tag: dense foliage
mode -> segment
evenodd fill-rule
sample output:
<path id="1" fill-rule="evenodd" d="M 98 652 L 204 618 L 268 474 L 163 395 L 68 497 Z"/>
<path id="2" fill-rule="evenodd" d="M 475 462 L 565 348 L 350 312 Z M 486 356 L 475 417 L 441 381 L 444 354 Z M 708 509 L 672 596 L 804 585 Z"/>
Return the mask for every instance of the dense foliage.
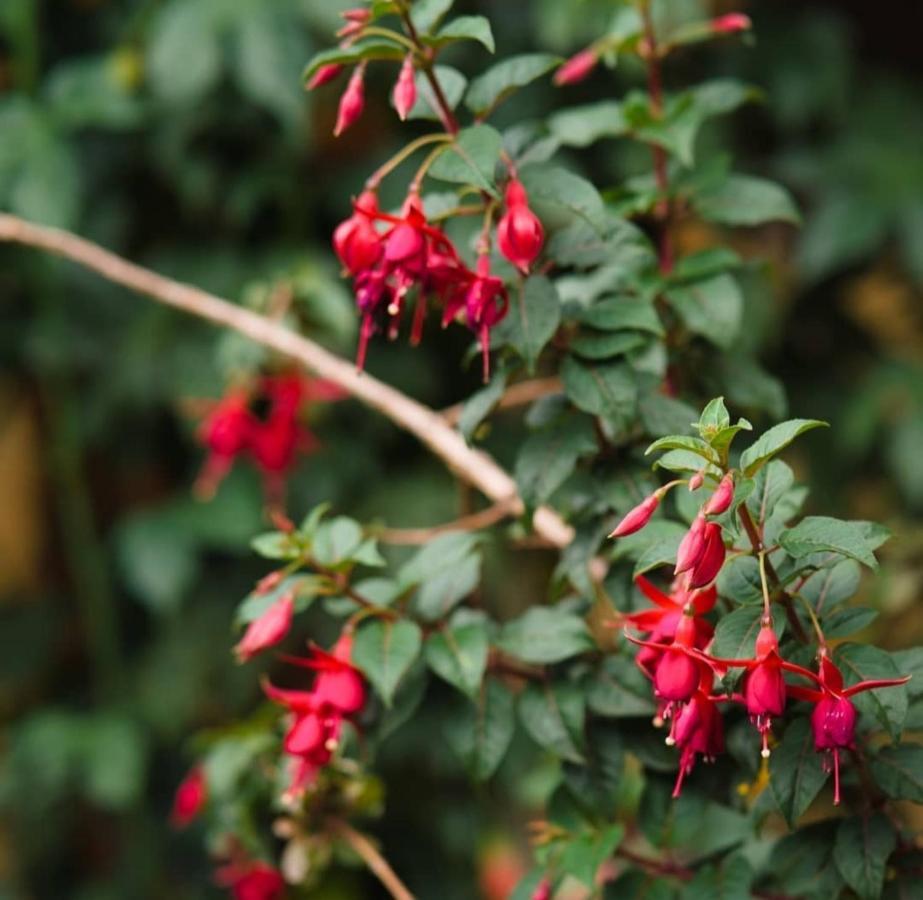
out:
<path id="1" fill-rule="evenodd" d="M 552 8 L 536 19 L 559 43 L 533 38 L 520 49 L 503 3 L 493 19 L 438 0 L 381 0 L 344 13 L 336 47 L 317 51 L 302 74 L 328 126 L 355 155 L 369 143 L 374 159 L 344 173 L 341 150 L 327 143 L 307 161 L 298 71 L 310 54 L 302 17 L 328 32 L 337 18 L 326 4 L 263 6 L 195 0 L 108 19 L 121 32 L 116 53 L 62 61 L 40 84 L 34 6 L 18 1 L 2 12 L 17 86 L 0 105 L 0 201 L 17 215 L 78 230 L 195 283 L 241 295 L 244 306 L 350 354 L 373 373 L 434 405 L 463 398 L 441 420 L 508 466 L 520 495 L 485 507 L 462 484 L 461 519 L 437 462 L 404 461 L 413 451 L 331 384 L 239 334 L 215 335 L 109 292 L 83 273 L 11 249 L 11 287 L 34 301 L 28 334 L 9 354 L 35 370 L 59 524 L 54 565 L 66 569 L 91 652 L 93 712 L 62 704 L 25 716 L 11 734 L 3 796 L 27 834 L 68 796 L 79 800 L 18 863 L 19 880 L 50 896 L 91 858 L 95 832 L 50 877 L 34 873 L 83 807 L 124 812 L 127 849 L 84 896 L 125 896 L 164 881 L 151 841 L 171 841 L 137 805 L 146 770 L 170 790 L 181 776 L 177 760 L 157 764 L 196 719 L 210 726 L 189 743 L 172 824 L 206 836 L 216 883 L 245 899 L 349 889 L 348 865 L 364 861 L 396 897 L 402 884 L 363 832 L 380 822 L 383 855 L 416 896 L 472 896 L 464 872 L 475 834 L 482 834 L 481 891 L 487 896 L 910 896 L 920 872 L 909 802 L 922 803 L 923 750 L 903 733 L 920 725 L 919 649 L 887 651 L 868 641 L 878 609 L 854 603 L 863 568 L 875 570 L 889 531 L 864 517 L 831 518 L 845 504 L 827 496 L 862 454 L 883 454 L 910 510 L 920 505 L 913 402 L 922 382 L 912 359 L 882 362 L 851 409 L 831 405 L 821 386 L 814 418 L 786 418 L 786 391 L 760 361 L 771 326 L 772 270 L 752 253 L 794 241 L 799 205 L 779 183 L 737 168 L 721 150 L 719 119 L 769 97 L 736 76 L 692 77 L 750 35 L 751 21 L 739 12 L 713 16 L 698 3 L 587 3 L 585 20 L 564 23 Z M 883 164 L 843 171 L 812 153 L 807 140 L 777 166 L 814 200 L 799 252 L 806 290 L 889 242 L 895 270 L 913 279 L 914 210 L 889 193 L 864 217 Z M 109 567 L 83 476 L 87 452 L 108 440 L 126 449 L 122 468 L 104 472 L 115 573 Z M 31 651 L 10 670 L 36 684 L 43 660 L 55 659 L 65 631 L 27 611 L 8 633 Z M 830 473 L 817 504 L 787 463 L 808 431 Z M 145 444 L 174 441 L 180 428 L 203 447 L 200 471 L 146 453 Z M 305 224 L 317 211 L 341 223 L 324 229 L 348 281 L 339 281 L 331 252 L 298 248 Z M 524 812 L 529 811 L 531 848 L 528 872 L 506 838 L 490 842 L 487 821 L 524 836 Z M 815 109 L 785 109 L 794 130 L 835 106 L 822 94 Z M 121 195 L 128 185 L 151 215 L 127 218 Z M 226 601 L 255 584 L 233 615 L 237 636 L 228 635 Z M 282 174 L 300 170 L 315 190 L 306 200 Z M 147 614 L 118 612 L 121 591 L 141 601 Z M 169 241 L 173 218 L 183 221 L 183 241 Z M 385 94 L 406 126 L 392 129 Z M 242 156 L 247 176 L 226 182 Z M 471 782 L 493 785 L 471 800 Z"/>

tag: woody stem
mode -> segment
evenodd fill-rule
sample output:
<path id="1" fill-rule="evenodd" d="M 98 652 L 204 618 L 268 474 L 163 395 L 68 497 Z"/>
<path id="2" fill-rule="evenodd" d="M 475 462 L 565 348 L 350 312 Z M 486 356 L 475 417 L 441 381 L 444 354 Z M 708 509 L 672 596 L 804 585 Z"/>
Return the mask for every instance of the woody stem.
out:
<path id="1" fill-rule="evenodd" d="M 415 900 L 414 896 L 407 888 L 375 846 L 367 837 L 342 820 L 336 819 L 328 822 L 330 831 L 349 845 L 354 852 L 358 855 L 386 889 L 394 900 Z"/>

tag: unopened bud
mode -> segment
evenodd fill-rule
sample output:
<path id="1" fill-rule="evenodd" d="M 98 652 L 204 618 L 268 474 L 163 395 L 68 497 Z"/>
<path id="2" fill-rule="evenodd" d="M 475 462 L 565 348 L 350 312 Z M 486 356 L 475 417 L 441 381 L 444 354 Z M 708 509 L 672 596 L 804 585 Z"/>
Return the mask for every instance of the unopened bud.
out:
<path id="1" fill-rule="evenodd" d="M 746 14 L 740 13 L 730 13 L 716 18 L 711 21 L 711 30 L 716 33 L 721 34 L 731 34 L 743 31 L 748 30 L 752 27 L 752 23 L 750 19 Z"/>
<path id="2" fill-rule="evenodd" d="M 718 487 L 712 495 L 703 510 L 704 515 L 719 515 L 725 512 L 730 506 L 733 500 L 734 494 L 734 480 L 732 475 L 730 474 L 724 476 Z"/>
<path id="3" fill-rule="evenodd" d="M 416 102 L 416 89 L 414 63 L 412 55 L 408 54 L 405 58 L 400 70 L 393 92 L 393 103 L 399 117 L 402 121 L 406 119 Z"/>
<path id="4" fill-rule="evenodd" d="M 588 48 L 579 52 L 566 61 L 556 72 L 553 78 L 554 84 L 558 86 L 572 85 L 581 81 L 588 77 L 598 63 L 598 54 L 593 50 Z"/>
<path id="5" fill-rule="evenodd" d="M 327 84 L 339 76 L 344 69 L 343 64 L 326 64 L 320 66 L 308 82 L 306 86 L 308 90 L 313 90 Z"/>
<path id="6" fill-rule="evenodd" d="M 359 119 L 364 109 L 364 65 L 360 65 L 355 69 L 341 98 L 339 106 L 337 119 L 334 131 L 334 136 L 339 136 Z"/>
<path id="7" fill-rule="evenodd" d="M 626 514 L 609 536 L 611 538 L 623 537 L 635 533 L 647 525 L 659 505 L 660 499 L 655 492 Z"/>

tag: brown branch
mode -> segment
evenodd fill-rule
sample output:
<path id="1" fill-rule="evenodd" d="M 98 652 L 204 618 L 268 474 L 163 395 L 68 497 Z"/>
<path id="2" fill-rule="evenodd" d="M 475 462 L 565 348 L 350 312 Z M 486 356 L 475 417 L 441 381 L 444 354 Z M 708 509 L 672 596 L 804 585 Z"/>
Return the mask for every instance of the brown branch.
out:
<path id="1" fill-rule="evenodd" d="M 415 900 L 414 896 L 407 888 L 375 846 L 367 837 L 342 820 L 337 819 L 328 821 L 329 831 L 347 843 L 379 880 L 395 900 Z"/>
<path id="2" fill-rule="evenodd" d="M 511 385 L 500 398 L 495 409 L 507 409 L 525 405 L 539 398 L 563 392 L 563 385 L 561 379 L 557 376 L 528 380 Z M 463 402 L 443 409 L 441 414 L 447 423 L 453 426 L 457 425 L 464 407 Z"/>
<path id="3" fill-rule="evenodd" d="M 513 515 L 522 514 L 524 507 L 513 480 L 488 454 L 468 446 L 460 434 L 447 425 L 441 415 L 370 375 L 357 371 L 353 364 L 333 354 L 314 342 L 265 317 L 194 287 L 186 285 L 143 268 L 67 231 L 36 225 L 15 216 L 0 214 L 0 241 L 23 244 L 61 256 L 96 272 L 109 280 L 167 305 L 236 331 L 256 342 L 298 361 L 317 376 L 334 382 L 365 405 L 378 411 L 416 437 L 448 466 L 450 470 L 479 490 L 492 501 L 508 503 Z M 536 510 L 533 520 L 535 532 L 555 547 L 564 548 L 573 540 L 573 529 L 552 509 L 543 507 Z"/>
<path id="4" fill-rule="evenodd" d="M 764 558 L 767 579 L 771 582 L 776 600 L 781 603 L 785 611 L 788 623 L 796 637 L 802 643 L 810 643 L 809 637 L 797 615 L 793 600 L 783 588 L 779 577 L 767 554 Z M 765 549 L 763 545 L 762 537 L 745 503 L 738 505 L 738 514 L 741 522 L 746 532 L 754 553 L 759 554 Z"/>
<path id="5" fill-rule="evenodd" d="M 384 543 L 395 545 L 418 545 L 427 543 L 438 535 L 453 531 L 477 531 L 491 526 L 514 514 L 514 506 L 511 501 L 496 503 L 486 509 L 463 516 L 453 521 L 430 527 L 412 528 L 385 528 L 375 531 L 375 536 Z"/>

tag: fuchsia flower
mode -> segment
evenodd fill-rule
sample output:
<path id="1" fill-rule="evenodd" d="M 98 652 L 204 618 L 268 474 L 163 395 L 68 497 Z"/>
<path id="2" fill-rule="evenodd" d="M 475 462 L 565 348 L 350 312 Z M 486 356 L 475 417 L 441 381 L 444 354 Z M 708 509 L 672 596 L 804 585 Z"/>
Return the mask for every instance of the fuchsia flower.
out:
<path id="1" fill-rule="evenodd" d="M 313 90 L 325 85 L 336 79 L 340 75 L 344 69 L 343 64 L 327 64 L 320 66 L 308 82 L 307 87 L 308 90 Z"/>
<path id="2" fill-rule="evenodd" d="M 739 12 L 726 14 L 715 18 L 711 21 L 711 29 L 714 33 L 721 34 L 731 34 L 736 33 L 750 29 L 752 25 L 751 19 L 745 14 Z"/>
<path id="3" fill-rule="evenodd" d="M 639 531 L 647 525 L 660 503 L 660 493 L 658 490 L 649 496 L 625 515 L 609 535 L 610 538 L 617 538 L 627 536 Z"/>
<path id="4" fill-rule="evenodd" d="M 360 63 L 355 69 L 340 100 L 337 119 L 334 130 L 334 136 L 338 137 L 360 118 L 364 109 L 364 85 L 365 63 Z"/>
<path id="5" fill-rule="evenodd" d="M 412 54 L 408 54 L 403 61 L 393 92 L 393 103 L 399 117 L 402 121 L 406 119 L 416 102 L 416 88 L 414 63 Z"/>
<path id="6" fill-rule="evenodd" d="M 733 501 L 734 493 L 734 482 L 733 475 L 727 473 L 721 481 L 702 511 L 703 515 L 719 515 L 727 511 Z"/>
<path id="7" fill-rule="evenodd" d="M 700 512 L 695 519 L 678 547 L 676 564 L 674 574 L 680 574 L 697 565 L 702 556 L 705 546 L 706 522 L 704 514 Z"/>
<path id="8" fill-rule="evenodd" d="M 374 225 L 374 216 L 378 213 L 377 198 L 375 192 L 366 190 L 355 201 L 353 215 L 340 224 L 334 231 L 333 240 L 334 249 L 344 268 L 349 274 L 355 276 L 375 265 L 383 253 L 383 243 L 380 235 Z"/>
<path id="9" fill-rule="evenodd" d="M 207 801 L 207 785 L 204 769 L 201 765 L 196 765 L 188 773 L 178 787 L 175 793 L 170 819 L 174 828 L 181 829 L 186 827 L 199 816 Z"/>
<path id="10" fill-rule="evenodd" d="M 483 380 L 487 382 L 489 375 L 490 330 L 505 317 L 508 307 L 508 296 L 502 280 L 490 274 L 490 260 L 488 254 L 482 254 L 478 260 L 475 274 L 468 285 L 464 296 L 465 316 L 468 327 L 477 334 L 481 347 L 483 366 Z"/>
<path id="11" fill-rule="evenodd" d="M 506 187 L 505 196 L 506 211 L 498 223 L 497 230 L 498 247 L 503 256 L 526 274 L 541 251 L 544 240 L 544 229 L 539 219 L 529 207 L 527 195 L 522 183 L 513 176 Z"/>
<path id="12" fill-rule="evenodd" d="M 240 662 L 245 662 L 260 652 L 279 643 L 288 633 L 291 627 L 294 611 L 294 593 L 288 592 L 268 607 L 262 615 L 250 622 L 244 635 L 235 648 L 235 652 Z"/>
<path id="13" fill-rule="evenodd" d="M 249 408 L 249 394 L 244 390 L 232 389 L 214 407 L 204 420 L 198 431 L 198 439 L 209 452 L 195 485 L 195 494 L 204 499 L 212 497 L 220 483 L 230 471 L 236 458 L 249 446 L 254 426 L 255 420 Z"/>
<path id="14" fill-rule="evenodd" d="M 680 796 L 684 779 L 693 769 L 697 756 L 702 755 L 709 763 L 724 751 L 724 738 L 723 721 L 717 703 L 727 698 L 714 696 L 711 692 L 713 680 L 711 670 L 702 670 L 702 676 L 696 691 L 675 717 L 673 727 L 666 743 L 675 745 L 680 751 L 680 764 L 672 796 L 676 798 Z"/>
<path id="15" fill-rule="evenodd" d="M 834 804 L 840 803 L 839 752 L 844 749 L 854 749 L 857 712 L 850 698 L 856 694 L 868 690 L 905 684 L 911 676 L 901 678 L 868 680 L 846 687 L 841 673 L 822 648 L 820 659 L 818 675 L 807 673 L 819 686 L 819 690 L 796 685 L 787 685 L 788 696 L 816 704 L 811 719 L 816 751 L 825 753 L 825 769 L 834 773 Z"/>
<path id="16" fill-rule="evenodd" d="M 690 588 L 700 588 L 706 586 L 716 578 L 724 563 L 726 556 L 726 550 L 723 539 L 721 526 L 714 522 L 708 522 L 704 529 L 704 543 L 701 555 L 692 569 L 689 581 Z"/>
<path id="17" fill-rule="evenodd" d="M 572 85 L 581 81 L 588 77 L 598 63 L 598 54 L 590 47 L 579 52 L 567 60 L 556 72 L 553 79 L 554 84 L 558 86 Z"/>
<path id="18" fill-rule="evenodd" d="M 234 900 L 278 900 L 285 891 L 285 882 L 281 875 L 272 865 L 259 861 L 238 861 L 227 864 L 216 871 L 215 880 L 219 886 L 229 888 Z"/>
<path id="19" fill-rule="evenodd" d="M 343 721 L 357 714 L 365 705 L 367 694 L 365 682 L 361 674 L 350 662 L 352 638 L 348 632 L 344 632 L 330 653 L 312 646 L 310 658 L 288 658 L 289 662 L 318 672 L 312 690 L 297 690 L 277 688 L 268 681 L 264 682 L 264 691 L 270 699 L 286 707 L 292 717 L 283 741 L 283 749 L 292 758 L 293 770 L 286 796 L 292 799 L 300 796 L 316 775 L 317 770 L 329 762 L 339 743 Z"/>
<path id="20" fill-rule="evenodd" d="M 355 41 L 364 28 L 371 21 L 371 9 L 359 7 L 343 11 L 340 15 L 345 21 L 345 25 L 336 32 L 336 36 L 340 38 L 344 46 Z"/>

